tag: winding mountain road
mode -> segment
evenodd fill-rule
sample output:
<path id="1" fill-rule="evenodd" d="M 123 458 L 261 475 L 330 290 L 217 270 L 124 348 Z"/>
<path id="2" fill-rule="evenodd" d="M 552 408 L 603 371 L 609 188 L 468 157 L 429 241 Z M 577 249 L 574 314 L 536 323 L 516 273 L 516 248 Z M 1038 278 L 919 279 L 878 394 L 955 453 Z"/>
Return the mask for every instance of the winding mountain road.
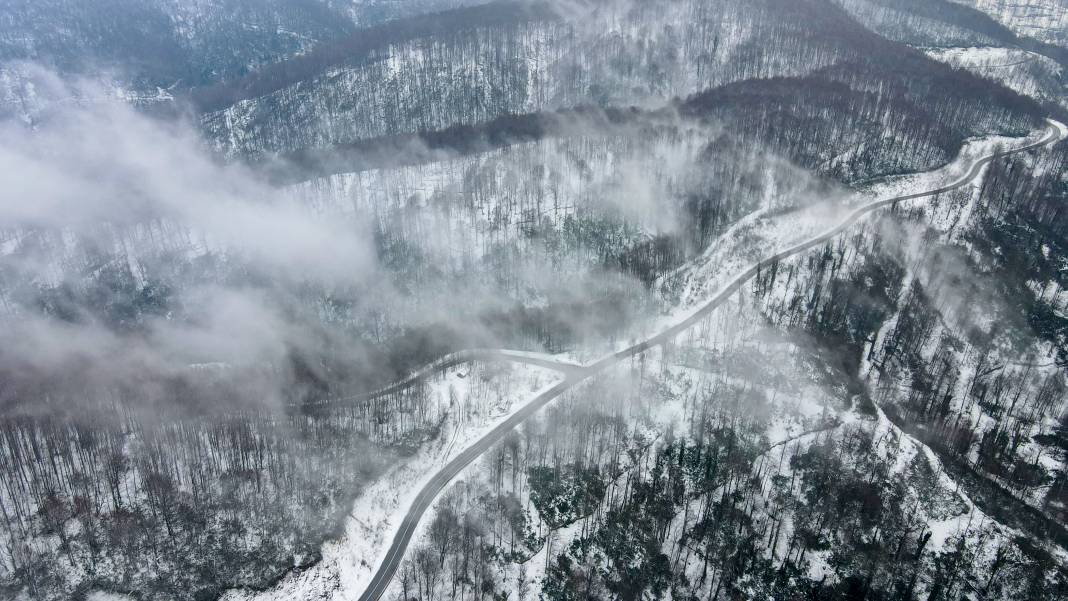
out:
<path id="1" fill-rule="evenodd" d="M 556 356 L 548 354 L 504 349 L 467 349 L 448 354 L 401 379 L 380 388 L 350 396 L 321 399 L 313 402 L 291 403 L 291 407 L 304 410 L 332 406 L 339 404 L 362 401 L 401 391 L 448 368 L 471 361 L 504 361 L 529 365 L 561 372 L 566 376 L 581 372 L 587 366 L 563 360 Z"/>
<path id="2" fill-rule="evenodd" d="M 963 187 L 973 181 L 987 164 L 1000 157 L 1054 144 L 1068 136 L 1068 129 L 1050 120 L 1046 135 L 1035 143 L 977 158 L 965 175 L 953 183 L 931 190 L 874 201 L 856 208 L 840 222 L 823 233 L 766 257 L 736 276 L 694 313 L 652 337 L 586 365 L 572 364 L 556 360 L 551 357 L 512 351 L 469 351 L 467 357 L 502 359 L 560 369 L 565 376 L 562 381 L 532 399 L 525 406 L 467 448 L 443 467 L 422 489 L 408 510 L 389 548 L 360 601 L 377 601 L 382 598 L 399 566 L 422 517 L 438 495 L 461 471 L 515 427 L 554 399 L 581 382 L 620 362 L 670 340 L 699 321 L 721 305 L 764 267 L 824 243 L 840 234 L 867 214 L 897 202 L 937 195 Z M 437 363 L 412 377 L 386 388 L 391 389 L 408 384 L 428 369 L 442 369 Z M 461 362 L 450 356 L 449 361 Z"/>

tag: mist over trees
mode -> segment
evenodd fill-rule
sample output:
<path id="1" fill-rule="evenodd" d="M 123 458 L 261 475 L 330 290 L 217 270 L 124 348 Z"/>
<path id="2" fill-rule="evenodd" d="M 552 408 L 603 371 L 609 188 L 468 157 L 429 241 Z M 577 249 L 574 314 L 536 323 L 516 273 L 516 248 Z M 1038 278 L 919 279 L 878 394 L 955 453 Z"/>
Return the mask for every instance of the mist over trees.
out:
<path id="1" fill-rule="evenodd" d="M 1059 244 L 1060 235 L 1008 216 L 1033 211 L 1064 194 L 1061 150 L 1035 161 L 1013 158 L 995 163 L 977 194 L 977 209 L 949 240 L 928 222 L 943 212 L 956 215 L 970 204 L 958 193 L 942 195 L 929 206 L 904 207 L 832 243 L 762 272 L 725 315 L 714 315 L 677 343 L 619 368 L 621 372 L 583 387 L 484 458 L 484 469 L 448 492 L 424 539 L 427 547 L 441 543 L 440 532 L 464 527 L 455 516 L 478 511 L 478 524 L 512 523 L 525 557 L 515 560 L 490 531 L 475 529 L 483 554 L 444 544 L 440 561 L 423 561 L 423 546 L 412 554 L 401 575 L 402 598 L 426 599 L 471 587 L 459 595 L 486 598 L 496 590 L 522 590 L 533 561 L 546 563 L 536 594 L 549 598 L 717 597 L 731 594 L 773 598 L 808 594 L 831 598 L 952 598 L 959 594 L 1056 599 L 1064 594 L 1068 573 L 1047 551 L 1063 544 L 1063 471 L 1046 472 L 1041 456 L 1063 457 L 1063 345 L 1041 328 L 995 320 L 989 331 L 960 311 L 1021 311 L 1020 317 L 1041 323 L 1050 294 L 1035 294 L 1036 271 L 1053 247 L 1012 271 L 965 276 L 987 261 L 980 255 L 948 268 L 958 243 L 972 243 L 990 227 L 1041 229 L 1013 246 L 1023 258 L 1025 248 Z M 797 401 L 819 403 L 783 439 L 781 421 L 792 422 Z M 522 518 L 508 521 L 498 500 L 502 487 L 523 509 Z M 1008 335 L 1025 353 L 1044 348 L 1038 356 L 1015 356 L 998 341 Z M 975 276 L 1007 285 L 968 284 Z M 843 407 L 860 420 L 839 421 Z M 810 378 L 819 388 L 804 392 Z"/>
<path id="2" fill-rule="evenodd" d="M 340 575 L 316 571 L 328 549 L 344 552 L 352 523 L 391 517 L 355 513 L 369 493 L 391 498 L 402 516 L 408 493 L 489 428 L 556 381 L 570 389 L 495 444 L 447 486 L 417 528 L 384 599 L 1063 598 L 1067 593 L 1068 441 L 1068 330 L 1063 263 L 1068 241 L 1065 144 L 996 159 L 971 184 L 878 211 L 818 247 L 777 262 L 764 257 L 838 220 L 869 197 L 930 190 L 978 157 L 1064 119 L 1063 70 L 1068 52 L 1056 35 L 1033 35 L 1042 19 L 1008 23 L 992 2 L 887 0 L 367 2 L 215 0 L 190 4 L 128 0 L 89 5 L 15 2 L 0 24 L 0 418 L 0 598 L 68 599 L 104 591 L 144 599 L 247 599 L 260 593 L 328 598 L 343 591 Z M 581 363 L 608 357 L 700 305 L 732 275 L 759 259 L 756 277 L 689 329 L 589 376 L 569 362 L 546 368 L 476 349 L 514 349 Z M 1032 55 L 1042 68 L 977 62 L 971 46 Z M 370 539 L 355 546 L 364 572 L 377 561 Z"/>

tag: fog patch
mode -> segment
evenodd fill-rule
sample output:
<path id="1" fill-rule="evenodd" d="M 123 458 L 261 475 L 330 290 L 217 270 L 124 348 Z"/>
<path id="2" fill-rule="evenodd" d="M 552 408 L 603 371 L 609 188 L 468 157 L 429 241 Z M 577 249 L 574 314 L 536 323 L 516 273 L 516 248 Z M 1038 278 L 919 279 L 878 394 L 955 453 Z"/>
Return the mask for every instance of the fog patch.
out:
<path id="1" fill-rule="evenodd" d="M 204 145 L 197 131 L 185 121 L 153 119 L 113 96 L 105 85 L 81 82 L 67 86 L 44 70 L 22 82 L 21 98 L 67 99 L 41 103 L 50 107 L 46 119 L 27 119 L 9 112 L 0 124 L 0 176 L 5 192 L 0 201 L 0 373 L 10 376 L 1 397 L 5 403 L 30 400 L 34 378 L 55 384 L 57 380 L 84 378 L 87 397 L 93 381 L 105 387 L 176 377 L 192 364 L 284 367 L 294 352 L 318 348 L 333 334 L 307 327 L 307 317 L 295 309 L 311 292 L 367 286 L 378 274 L 370 228 L 356 216 L 312 211 L 242 166 L 222 164 Z M 283 376 L 278 386 L 292 384 Z"/>

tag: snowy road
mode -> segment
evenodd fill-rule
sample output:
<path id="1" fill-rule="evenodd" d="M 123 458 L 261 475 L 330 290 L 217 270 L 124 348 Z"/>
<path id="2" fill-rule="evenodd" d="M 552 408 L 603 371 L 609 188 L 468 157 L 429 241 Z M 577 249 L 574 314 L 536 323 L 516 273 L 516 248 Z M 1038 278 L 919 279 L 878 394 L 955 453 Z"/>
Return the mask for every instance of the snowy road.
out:
<path id="1" fill-rule="evenodd" d="M 705 317 L 728 299 L 764 267 L 824 243 L 840 234 L 868 213 L 898 202 L 937 195 L 966 186 L 978 176 L 986 165 L 997 158 L 1053 144 L 1068 137 L 1068 127 L 1051 121 L 1044 136 L 1038 142 L 975 159 L 966 173 L 953 183 L 931 190 L 873 201 L 855 209 L 836 225 L 820 234 L 770 255 L 752 265 L 733 278 L 694 313 L 651 337 L 587 365 L 580 365 L 559 361 L 551 356 L 511 351 L 470 351 L 478 355 L 464 355 L 473 358 L 490 358 L 521 362 L 561 370 L 565 375 L 565 379 L 537 396 L 521 409 L 467 448 L 445 466 L 423 487 L 407 512 L 399 529 L 360 601 L 376 601 L 382 598 L 399 566 L 422 517 L 442 490 L 467 466 L 519 424 L 554 399 L 581 382 L 624 360 L 670 340 Z M 428 369 L 432 371 L 442 368 L 436 364 Z M 413 379 L 408 377 L 402 385 L 408 385 Z M 398 383 L 387 388 L 392 389 L 403 383 Z M 413 378 L 423 377 L 416 373 Z"/>
<path id="2" fill-rule="evenodd" d="M 346 397 L 324 399 L 311 403 L 293 404 L 294 408 L 320 407 L 365 400 L 401 391 L 420 381 L 427 379 L 451 367 L 470 361 L 504 361 L 529 365 L 558 371 L 566 376 L 576 374 L 585 369 L 584 365 L 567 361 L 550 354 L 502 349 L 470 349 L 451 353 L 424 367 L 404 378 L 378 389 Z"/>

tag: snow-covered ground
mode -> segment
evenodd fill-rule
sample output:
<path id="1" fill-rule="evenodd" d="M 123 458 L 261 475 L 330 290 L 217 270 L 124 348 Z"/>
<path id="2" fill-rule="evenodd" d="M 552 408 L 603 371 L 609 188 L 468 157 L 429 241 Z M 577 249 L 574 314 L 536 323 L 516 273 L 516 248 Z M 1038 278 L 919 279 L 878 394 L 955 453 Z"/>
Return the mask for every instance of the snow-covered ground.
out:
<path id="1" fill-rule="evenodd" d="M 116 593 L 93 591 L 86 597 L 87 601 L 133 601 L 133 597 Z"/>
<path id="2" fill-rule="evenodd" d="M 1064 91 L 1059 79 L 1062 69 L 1056 61 L 1040 54 L 1019 49 L 993 46 L 981 47 L 923 48 L 924 52 L 932 58 L 956 68 L 964 69 L 999 82 L 1020 94 L 1042 100 L 1064 101 Z"/>
<path id="3" fill-rule="evenodd" d="M 463 365 L 451 369 L 433 386 L 457 409 L 449 412 L 447 431 L 454 432 L 435 441 L 377 482 L 357 500 L 342 539 L 323 546 L 323 560 L 305 572 L 290 575 L 274 590 L 258 594 L 231 590 L 228 600 L 313 598 L 354 599 L 362 593 L 415 494 L 449 458 L 453 457 L 559 378 L 558 374 L 535 368 L 514 366 L 496 376 L 494 401 L 473 412 L 467 408 L 472 383 Z M 939 170 L 887 179 L 869 185 L 852 198 L 845 198 L 772 215 L 762 210 L 729 231 L 696 260 L 671 275 L 684 283 L 676 308 L 645 328 L 650 331 L 659 331 L 683 319 L 756 260 L 829 230 L 854 210 L 885 198 L 937 188 L 958 180 L 969 171 L 977 158 L 988 155 L 999 147 L 1019 147 L 1039 139 L 1047 132 L 1038 130 L 1025 139 L 991 137 L 968 142 L 957 159 Z M 794 397 L 794 410 L 782 414 L 797 416 L 772 425 L 771 447 L 802 437 L 817 419 L 827 420 L 826 404 L 808 402 L 821 394 L 817 389 Z M 970 529 L 977 518 L 982 525 L 991 521 L 966 500 L 969 511 L 930 520 L 935 525 L 931 541 L 941 546 L 951 535 Z M 905 446 L 907 457 L 921 452 L 935 470 L 944 489 L 951 486 L 932 451 L 901 432 L 880 411 L 876 426 Z M 683 422 L 678 418 L 684 407 L 661 406 L 657 420 L 665 429 Z M 682 399 L 689 368 L 672 368 L 661 373 L 671 373 L 675 398 Z M 539 577 L 537 556 L 522 568 L 524 582 L 535 583 Z M 433 512 L 424 515 L 413 541 L 419 543 Z M 1062 136 L 1068 135 L 1068 127 L 1055 123 Z M 906 465 L 903 458 L 896 465 Z"/>
<path id="4" fill-rule="evenodd" d="M 1014 528 L 1006 526 L 986 514 L 965 494 L 961 492 L 959 484 L 948 475 L 941 461 L 930 447 L 902 430 L 887 418 L 883 410 L 876 406 L 878 420 L 876 425 L 877 431 L 891 434 L 904 455 L 899 456 L 898 467 L 902 467 L 902 457 L 918 457 L 926 463 L 936 477 L 933 483 L 938 487 L 931 490 L 944 500 L 934 507 L 952 508 L 956 506 L 958 510 L 940 514 L 929 514 L 926 509 L 922 515 L 925 526 L 931 533 L 930 542 L 932 549 L 950 551 L 948 540 L 960 537 L 973 542 L 978 540 L 981 554 L 975 562 L 980 565 L 992 562 L 995 549 L 1017 538 L 1027 538 L 1026 534 Z M 898 319 L 896 314 L 885 322 L 872 342 L 865 346 L 860 372 L 862 376 L 870 377 L 876 370 L 870 359 L 869 349 L 879 347 L 889 331 L 893 330 Z M 1056 556 L 1061 563 L 1068 562 L 1068 552 L 1059 547 L 1046 545 L 1046 550 Z M 970 382 L 974 374 L 962 373 L 958 381 L 963 384 Z M 902 295 L 907 293 L 909 280 L 913 274 L 906 274 L 906 285 L 902 287 Z M 1033 490 L 1031 502 L 1036 502 L 1038 495 Z M 971 415 L 968 419 L 979 419 L 979 415 Z"/>
<path id="5" fill-rule="evenodd" d="M 447 369 L 444 375 L 431 381 L 432 395 L 449 408 L 439 438 L 428 443 L 414 455 L 395 467 L 369 487 L 356 499 L 341 539 L 326 543 L 322 549 L 322 560 L 306 571 L 289 574 L 276 588 L 263 592 L 231 590 L 223 598 L 229 601 L 278 601 L 298 599 L 356 599 L 361 595 L 381 561 L 408 508 L 425 483 L 447 462 L 521 408 L 530 400 L 560 381 L 560 374 L 552 370 L 516 364 L 491 364 L 475 370 L 468 363 Z M 428 514 L 421 521 L 416 540 L 432 516 Z"/>
<path id="6" fill-rule="evenodd" d="M 950 1 L 980 10 L 1018 35 L 1030 37 L 1049 43 L 1064 45 L 1068 40 L 1068 4 L 1061 0 L 952 0 Z"/>
<path id="7" fill-rule="evenodd" d="M 627 339 L 619 341 L 613 349 L 618 351 L 684 320 L 724 289 L 752 265 L 762 259 L 832 229 L 859 208 L 893 197 L 935 189 L 956 182 L 970 170 L 977 159 L 989 155 L 997 149 L 1020 147 L 1036 142 L 1049 132 L 1044 127 L 1023 138 L 992 136 L 967 141 L 956 159 L 941 168 L 926 172 L 883 178 L 862 187 L 852 195 L 804 205 L 797 209 L 784 212 L 770 212 L 763 208 L 742 219 L 706 248 L 699 256 L 659 279 L 654 286 L 663 299 L 664 315 L 639 323 Z M 1051 120 L 1062 138 L 1068 136 L 1068 126 Z M 907 202 L 923 203 L 930 197 L 922 197 Z"/>

